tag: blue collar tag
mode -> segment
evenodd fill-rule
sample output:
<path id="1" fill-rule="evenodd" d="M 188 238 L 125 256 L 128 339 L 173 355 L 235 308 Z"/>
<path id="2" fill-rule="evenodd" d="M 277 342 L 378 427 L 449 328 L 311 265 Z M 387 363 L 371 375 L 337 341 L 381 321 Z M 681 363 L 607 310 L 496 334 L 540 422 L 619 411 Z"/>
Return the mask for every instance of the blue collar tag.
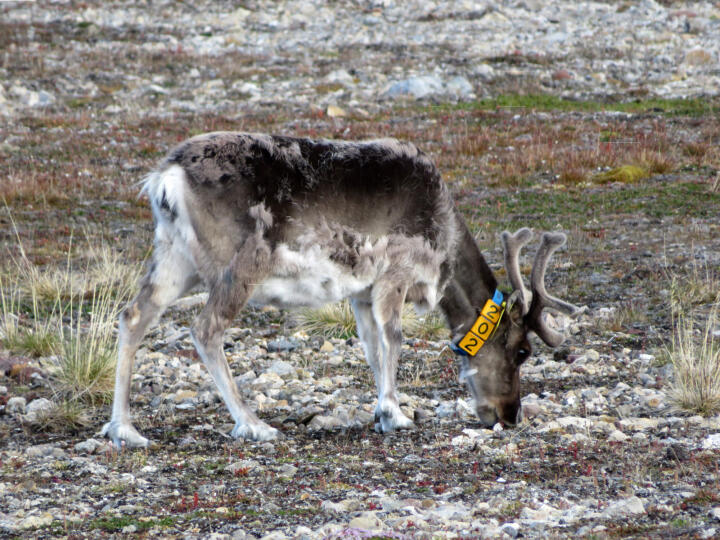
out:
<path id="1" fill-rule="evenodd" d="M 470 355 L 466 352 L 466 351 L 462 349 L 456 344 L 452 342 L 450 342 L 449 346 L 452 351 L 456 354 L 460 356 L 464 356 L 466 357 Z"/>

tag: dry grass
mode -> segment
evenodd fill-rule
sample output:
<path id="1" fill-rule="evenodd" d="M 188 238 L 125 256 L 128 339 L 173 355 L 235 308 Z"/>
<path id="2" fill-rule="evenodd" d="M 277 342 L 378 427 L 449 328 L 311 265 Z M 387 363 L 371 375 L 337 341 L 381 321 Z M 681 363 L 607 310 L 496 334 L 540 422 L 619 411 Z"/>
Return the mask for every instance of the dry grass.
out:
<path id="1" fill-rule="evenodd" d="M 55 330 L 59 316 L 57 304 L 53 304 L 48 308 L 43 305 L 40 298 L 31 291 L 28 297 L 22 293 L 24 288 L 19 280 L 20 275 L 5 271 L 5 278 L 0 274 L 0 337 L 4 346 L 9 350 L 34 357 L 48 356 L 54 352 L 59 342 Z"/>
<path id="2" fill-rule="evenodd" d="M 79 290 L 83 293 L 78 295 L 71 289 L 63 311 L 71 324 L 60 326 L 60 361 L 57 376 L 62 392 L 76 400 L 94 403 L 106 401 L 112 394 L 115 365 L 115 324 L 124 305 L 134 293 L 141 266 L 124 264 L 117 253 L 105 247 L 89 251 L 90 260 L 83 274 L 88 277 Z"/>
<path id="3" fill-rule="evenodd" d="M 49 432 L 64 433 L 73 432 L 91 426 L 93 422 L 92 416 L 80 401 L 72 399 L 65 399 L 61 398 L 54 403 L 54 407 L 42 414 L 39 414 L 32 424 L 33 428 L 39 431 Z"/>
<path id="4" fill-rule="evenodd" d="M 325 305 L 319 308 L 304 308 L 297 311 L 294 315 L 296 321 L 298 325 L 298 330 L 303 331 L 311 335 L 317 335 L 327 338 L 336 338 L 347 339 L 357 335 L 354 315 L 349 302 L 346 300 L 338 303 Z"/>
<path id="5" fill-rule="evenodd" d="M 305 308 L 297 311 L 294 316 L 299 330 L 312 335 L 317 335 L 327 338 L 337 338 L 346 339 L 357 335 L 355 319 L 349 300 L 344 300 L 340 302 L 326 305 L 319 308 Z M 417 315 L 413 307 L 409 305 L 403 306 L 402 320 L 403 334 L 407 337 L 417 337 L 423 339 L 440 339 L 447 336 L 444 319 L 438 312 L 434 311 L 421 316 Z"/>
<path id="6" fill-rule="evenodd" d="M 672 309 L 674 313 L 685 313 L 691 311 L 694 306 L 712 303 L 720 300 L 720 275 L 705 262 L 700 261 L 696 258 L 692 258 L 688 270 L 682 274 L 675 272 L 667 271 L 670 287 Z M 695 250 L 693 245 L 691 252 Z"/>
<path id="7" fill-rule="evenodd" d="M 674 368 L 674 379 L 668 391 L 668 395 L 675 405 L 682 409 L 705 415 L 710 415 L 720 411 L 720 341 L 716 335 L 720 330 L 719 305 L 714 303 L 706 319 L 702 320 L 687 314 L 681 314 L 677 317 L 673 342 L 668 353 Z"/>
<path id="8" fill-rule="evenodd" d="M 56 394 L 71 401 L 95 404 L 106 401 L 112 394 L 115 364 L 115 324 L 122 307 L 133 294 L 140 272 L 140 265 L 126 263 L 118 253 L 105 246 L 93 247 L 89 239 L 87 249 L 82 250 L 84 265 L 81 270 L 76 269 L 71 258 L 72 248 L 67 249 L 65 265 L 60 266 L 40 267 L 30 262 L 16 228 L 18 258 L 12 258 L 12 267 L 0 275 L 0 326 L 3 345 L 10 350 L 33 356 L 56 355 L 56 365 L 53 370 Z"/>
<path id="9" fill-rule="evenodd" d="M 601 321 L 601 328 L 606 331 L 615 332 L 621 332 L 626 331 L 631 324 L 646 323 L 648 319 L 647 314 L 647 305 L 636 302 L 621 304 L 622 305 Z"/>

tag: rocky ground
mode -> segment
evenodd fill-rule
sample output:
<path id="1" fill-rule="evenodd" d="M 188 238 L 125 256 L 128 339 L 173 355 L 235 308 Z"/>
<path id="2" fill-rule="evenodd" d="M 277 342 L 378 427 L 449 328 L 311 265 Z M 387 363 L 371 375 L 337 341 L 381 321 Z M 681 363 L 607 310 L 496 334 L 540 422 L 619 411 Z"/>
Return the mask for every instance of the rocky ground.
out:
<path id="1" fill-rule="evenodd" d="M 203 297 L 193 295 L 175 306 L 146 340 L 136 362 L 132 405 L 138 428 L 154 442 L 147 451 L 118 452 L 96 433 L 110 413 L 107 404 L 91 410 L 92 425 L 73 429 L 41 422 L 54 397 L 52 357 L 31 358 L 0 347 L 0 536 L 251 538 L 710 537 L 720 536 L 720 415 L 698 416 L 674 406 L 667 393 L 675 378 L 665 350 L 672 342 L 671 304 L 681 302 L 706 315 L 717 287 L 720 262 L 720 215 L 717 96 L 720 81 L 720 5 L 713 2 L 364 2 L 299 2 L 189 3 L 0 2 L 0 175 L 7 205 L 1 217 L 3 254 L 18 254 L 11 214 L 31 259 L 38 264 L 61 263 L 74 226 L 141 261 L 151 236 L 147 205 L 135 199 L 135 183 L 177 140 L 210 129 L 245 129 L 340 137 L 397 136 L 419 142 L 438 162 L 494 271 L 504 277 L 496 233 L 523 225 L 567 231 L 570 243 L 549 272 L 550 291 L 591 309 L 567 327 L 568 341 L 554 352 L 535 341 L 535 352 L 521 370 L 526 421 L 517 429 L 483 429 L 476 423 L 446 342 L 411 338 L 404 342 L 399 378 L 403 407 L 418 429 L 384 436 L 373 432 L 374 386 L 357 340 L 324 339 L 297 332 L 292 315 L 274 310 L 247 310 L 226 335 L 225 349 L 244 396 L 262 418 L 282 430 L 284 440 L 260 444 L 229 440 L 229 415 L 192 350 L 187 326 Z M 602 180 L 597 174 L 625 161 L 641 162 L 648 175 L 640 182 Z M 503 95 L 540 94 L 567 101 L 502 101 Z"/>
<path id="2" fill-rule="evenodd" d="M 680 97 L 714 94 L 720 86 L 719 52 L 720 10 L 716 2 L 546 2 L 538 0 L 487 2 L 449 2 L 380 0 L 327 2 L 304 0 L 271 2 L 237 2 L 96 3 L 88 2 L 2 2 L 3 32 L 0 42 L 4 55 L 0 99 L 0 112 L 25 107 L 44 107 L 74 99 L 93 103 L 101 110 L 118 115 L 141 106 L 142 110 L 234 112 L 250 103 L 253 107 L 287 105 L 374 111 L 382 101 L 405 97 L 466 100 L 512 92 L 551 92 L 574 98 L 643 96 Z"/>

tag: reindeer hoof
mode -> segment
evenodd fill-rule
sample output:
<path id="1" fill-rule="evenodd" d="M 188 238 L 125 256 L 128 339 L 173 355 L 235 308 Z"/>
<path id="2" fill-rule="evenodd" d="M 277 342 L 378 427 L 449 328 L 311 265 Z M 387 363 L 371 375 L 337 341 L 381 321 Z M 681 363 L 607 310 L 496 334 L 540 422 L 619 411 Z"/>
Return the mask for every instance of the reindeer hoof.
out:
<path id="1" fill-rule="evenodd" d="M 386 433 L 401 429 L 414 429 L 415 425 L 412 420 L 405 416 L 397 405 L 389 406 L 387 405 L 381 408 L 379 406 L 376 410 L 375 416 L 376 422 L 374 427 L 376 432 L 381 433 Z"/>
<path id="2" fill-rule="evenodd" d="M 119 450 L 124 446 L 128 448 L 146 448 L 149 444 L 149 440 L 141 435 L 131 424 L 117 421 L 110 421 L 104 425 L 101 431 L 101 436 L 107 436 Z"/>
<path id="3" fill-rule="evenodd" d="M 281 433 L 276 429 L 263 422 L 261 422 L 254 424 L 236 424 L 231 432 L 231 436 L 236 439 L 246 439 L 260 442 L 274 440 L 281 437 Z"/>

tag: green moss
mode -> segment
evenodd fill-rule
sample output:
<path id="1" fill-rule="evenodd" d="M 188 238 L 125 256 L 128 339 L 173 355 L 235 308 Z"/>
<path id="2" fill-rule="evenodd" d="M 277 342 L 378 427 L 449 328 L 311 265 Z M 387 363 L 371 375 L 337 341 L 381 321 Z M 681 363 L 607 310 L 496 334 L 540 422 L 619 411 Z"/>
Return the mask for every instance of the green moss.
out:
<path id="1" fill-rule="evenodd" d="M 103 517 L 95 519 L 91 523 L 91 529 L 100 529 L 109 532 L 118 532 L 127 526 L 134 525 L 138 531 L 146 531 L 154 527 L 168 528 L 173 526 L 176 519 L 170 516 L 159 519 L 141 520 L 137 518 L 126 516 L 120 517 Z"/>
<path id="2" fill-rule="evenodd" d="M 599 174 L 594 175 L 592 179 L 594 182 L 602 184 L 614 182 L 620 182 L 626 184 L 633 184 L 645 178 L 649 177 L 649 173 L 645 168 L 633 165 L 624 165 Z"/>
<path id="3" fill-rule="evenodd" d="M 559 225 L 564 228 L 582 225 L 593 219 L 602 222 L 610 216 L 614 219 L 623 215 L 643 216 L 655 218 L 679 216 L 690 218 L 710 216 L 720 205 L 720 193 L 711 192 L 705 184 L 689 182 L 662 182 L 650 184 L 640 182 L 636 184 L 618 185 L 612 189 L 590 190 L 583 188 L 571 188 L 559 190 L 545 190 L 527 189 L 493 195 L 479 201 L 472 197 L 459 201 L 459 207 L 468 218 L 472 229 L 490 232 L 521 227 L 531 223 L 538 229 L 550 229 Z"/>
<path id="4" fill-rule="evenodd" d="M 586 112 L 615 111 L 631 113 L 657 113 L 672 116 L 699 116 L 720 113 L 720 100 L 707 98 L 671 99 L 656 98 L 650 99 L 639 99 L 623 102 L 603 102 L 588 100 L 572 100 L 556 96 L 541 94 L 510 94 L 476 101 L 453 104 L 441 104 L 432 108 L 445 111 L 452 110 L 467 110 L 507 108 L 512 108 L 551 111 L 581 111 Z"/>

